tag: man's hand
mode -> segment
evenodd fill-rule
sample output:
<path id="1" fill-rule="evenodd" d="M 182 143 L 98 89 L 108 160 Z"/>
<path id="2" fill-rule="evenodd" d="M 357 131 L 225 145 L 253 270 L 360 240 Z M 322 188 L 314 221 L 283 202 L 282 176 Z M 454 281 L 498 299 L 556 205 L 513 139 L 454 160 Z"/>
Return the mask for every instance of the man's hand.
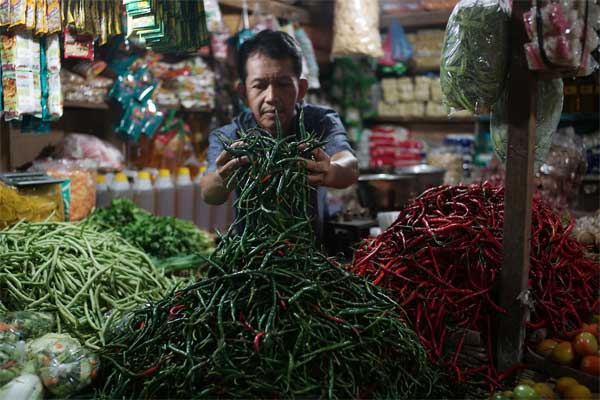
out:
<path id="1" fill-rule="evenodd" d="M 246 164 L 250 161 L 247 156 L 238 157 L 234 157 L 228 152 L 225 149 L 217 158 L 215 162 L 217 167 L 216 172 L 224 183 L 224 186 L 226 186 L 228 180 L 232 173 L 241 166 Z M 245 144 L 241 141 L 235 141 L 231 146 L 231 148 L 237 148 Z"/>
<path id="2" fill-rule="evenodd" d="M 321 148 L 317 148 L 312 153 L 314 160 L 305 159 L 304 164 L 308 173 L 308 180 L 309 184 L 316 187 L 323 186 L 340 189 L 348 187 L 357 181 L 358 177 L 358 163 L 353 154 L 348 151 L 342 151 L 335 154 L 331 157 Z"/>
<path id="3" fill-rule="evenodd" d="M 202 177 L 200 183 L 203 200 L 207 203 L 213 205 L 219 205 L 224 203 L 227 199 L 232 188 L 227 186 L 227 182 L 232 173 L 238 168 L 248 163 L 249 161 L 248 157 L 234 157 L 226 151 L 222 151 L 215 161 L 216 167 L 216 171 L 207 173 Z M 239 141 L 234 143 L 230 146 L 235 149 L 244 143 Z"/>

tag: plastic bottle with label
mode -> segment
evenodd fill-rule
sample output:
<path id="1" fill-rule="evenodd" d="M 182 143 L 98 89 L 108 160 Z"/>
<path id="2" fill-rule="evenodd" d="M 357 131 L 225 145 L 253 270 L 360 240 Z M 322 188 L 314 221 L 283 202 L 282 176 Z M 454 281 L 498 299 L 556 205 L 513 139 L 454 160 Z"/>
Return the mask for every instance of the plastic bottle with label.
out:
<path id="1" fill-rule="evenodd" d="M 140 171 L 137 176 L 137 178 L 133 186 L 133 199 L 135 204 L 139 207 L 153 213 L 155 212 L 155 195 L 153 186 L 151 181 L 149 172 L 145 171 Z"/>
<path id="2" fill-rule="evenodd" d="M 194 181 L 194 222 L 200 229 L 208 231 L 211 229 L 211 218 L 210 207 L 202 198 L 202 194 L 200 185 L 200 181 L 206 170 L 206 165 L 202 165 L 199 170 L 199 172 Z"/>
<path id="3" fill-rule="evenodd" d="M 168 169 L 160 169 L 158 178 L 155 183 L 156 203 L 156 214 L 162 216 L 176 216 L 176 197 L 175 188 Z"/>
<path id="4" fill-rule="evenodd" d="M 123 173 L 117 173 L 114 178 L 110 187 L 109 186 L 111 197 L 111 199 L 122 198 L 132 200 L 132 194 L 131 187 L 128 180 L 127 176 Z"/>
<path id="5" fill-rule="evenodd" d="M 102 208 L 108 206 L 110 203 L 110 194 L 106 183 L 106 179 L 105 175 L 100 174 L 97 176 L 96 193 L 96 208 Z"/>
<path id="6" fill-rule="evenodd" d="M 176 213 L 177 217 L 184 220 L 193 221 L 194 219 L 194 188 L 192 180 L 191 180 L 189 168 L 185 167 L 180 167 L 178 171 L 176 182 Z"/>

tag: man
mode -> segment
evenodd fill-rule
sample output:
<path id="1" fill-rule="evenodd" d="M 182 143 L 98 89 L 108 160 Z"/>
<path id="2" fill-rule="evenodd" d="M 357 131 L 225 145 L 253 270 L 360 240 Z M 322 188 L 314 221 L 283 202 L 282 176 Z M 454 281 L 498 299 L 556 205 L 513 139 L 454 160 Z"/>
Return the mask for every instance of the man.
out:
<path id="1" fill-rule="evenodd" d="M 321 135 L 320 139 L 328 142 L 323 149 L 318 149 L 313 152 L 314 160 L 305 160 L 309 184 L 319 188 L 317 196 L 313 196 L 311 213 L 315 216 L 317 235 L 321 232 L 326 193 L 324 187 L 345 188 L 356 182 L 358 175 L 357 161 L 348 142 L 345 130 L 336 112 L 328 108 L 305 104 L 299 104 L 306 94 L 308 87 L 307 81 L 301 78 L 302 68 L 301 53 L 297 44 L 291 36 L 282 32 L 265 30 L 248 40 L 241 47 L 238 54 L 239 95 L 251 111 L 242 113 L 230 123 L 212 132 L 209 138 L 208 161 L 207 173 L 202 177 L 200 182 L 203 199 L 207 204 L 218 205 L 226 201 L 230 192 L 225 183 L 230 175 L 238 168 L 249 161 L 244 157 L 234 158 L 223 150 L 223 146 L 218 137 L 219 133 L 233 140 L 239 139 L 237 131 L 259 126 L 276 136 L 275 110 L 277 111 L 284 134 L 294 134 L 298 128 L 297 118 L 301 106 L 304 110 L 304 123 L 308 132 L 315 132 Z"/>

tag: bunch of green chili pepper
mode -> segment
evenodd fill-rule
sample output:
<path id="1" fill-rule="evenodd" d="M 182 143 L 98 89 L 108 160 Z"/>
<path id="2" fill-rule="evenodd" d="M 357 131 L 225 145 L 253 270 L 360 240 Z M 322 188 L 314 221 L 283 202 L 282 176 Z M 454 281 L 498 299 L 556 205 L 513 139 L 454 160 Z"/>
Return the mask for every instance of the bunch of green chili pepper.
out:
<path id="1" fill-rule="evenodd" d="M 257 129 L 241 133 L 244 146 L 227 149 L 236 156 L 248 156 L 252 162 L 231 177 L 240 187 L 236 225 L 243 227 L 240 233 L 230 229 L 209 261 L 211 265 L 207 278 L 184 289 L 174 291 L 160 301 L 130 313 L 127 318 L 115 325 L 102 355 L 105 381 L 101 394 L 115 398 L 249 398 L 253 397 L 314 398 L 414 398 L 441 397 L 446 394 L 445 377 L 427 363 L 427 353 L 415 334 L 404 324 L 399 306 L 380 289 L 347 272 L 334 261 L 317 251 L 307 207 L 310 191 L 301 159 L 310 155 L 311 150 L 320 145 L 312 135 L 306 135 L 302 126 L 299 137 L 273 137 Z"/>
<path id="2" fill-rule="evenodd" d="M 104 340 L 104 333 L 111 320 L 119 320 L 125 312 L 149 301 L 158 300 L 173 287 L 175 282 L 154 268 L 146 255 L 113 232 L 101 232 L 79 224 L 54 222 L 27 223 L 23 222 L 0 232 L 0 312 L 29 310 L 50 312 L 56 316 L 58 332 L 69 332 L 91 348 L 98 349 Z"/>

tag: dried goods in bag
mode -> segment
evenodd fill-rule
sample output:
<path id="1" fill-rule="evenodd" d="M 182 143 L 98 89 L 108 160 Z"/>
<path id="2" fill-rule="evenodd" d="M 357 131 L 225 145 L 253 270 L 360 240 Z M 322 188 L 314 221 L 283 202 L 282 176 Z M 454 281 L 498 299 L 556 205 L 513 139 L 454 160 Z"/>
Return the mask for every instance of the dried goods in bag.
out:
<path id="1" fill-rule="evenodd" d="M 508 22 L 510 10 L 507 3 L 502 0 L 462 0 L 457 5 L 450 16 L 446 29 L 441 57 L 440 74 L 441 85 L 444 96 L 444 103 L 449 111 L 465 109 L 477 114 L 487 112 L 500 96 L 505 82 L 508 70 Z"/>
<path id="2" fill-rule="evenodd" d="M 377 0 L 336 0 L 335 4 L 334 25 L 334 33 L 332 53 L 332 57 L 341 56 L 364 56 L 377 58 L 383 56 L 383 52 L 379 32 L 379 6 Z"/>

